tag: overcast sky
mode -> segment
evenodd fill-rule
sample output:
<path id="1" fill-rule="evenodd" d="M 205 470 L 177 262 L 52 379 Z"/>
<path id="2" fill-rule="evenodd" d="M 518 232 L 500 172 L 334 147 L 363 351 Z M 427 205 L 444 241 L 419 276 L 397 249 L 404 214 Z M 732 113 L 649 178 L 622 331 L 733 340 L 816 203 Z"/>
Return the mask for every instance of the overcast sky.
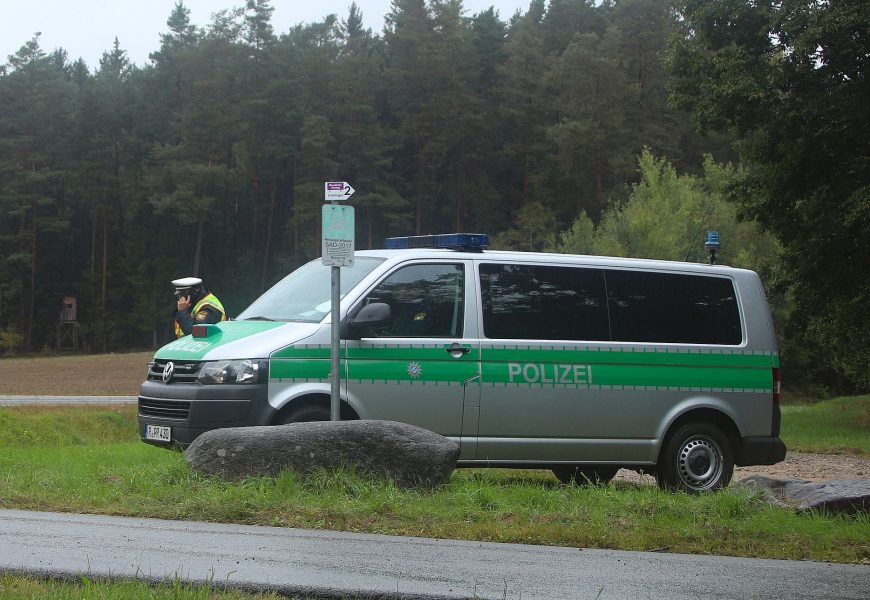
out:
<path id="1" fill-rule="evenodd" d="M 7 62 L 7 57 L 15 52 L 37 32 L 41 32 L 41 48 L 47 52 L 59 47 L 66 49 L 71 61 L 81 57 L 92 69 L 96 68 L 103 52 L 111 49 L 115 36 L 131 60 L 141 66 L 149 63 L 148 54 L 159 48 L 159 34 L 167 32 L 166 21 L 177 0 L 0 0 L 0 64 Z M 273 0 L 272 24 L 276 34 L 286 33 L 294 24 L 321 21 L 326 14 L 335 13 L 345 19 L 352 0 Z M 245 4 L 245 0 L 184 0 L 185 5 L 190 11 L 191 21 L 198 26 L 209 24 L 211 13 Z M 530 0 L 464 0 L 466 15 L 470 16 L 493 5 L 498 10 L 502 20 L 507 21 L 518 9 L 525 13 Z M 383 30 L 384 15 L 390 10 L 391 0 L 356 0 L 362 11 L 366 26 L 379 33 Z"/>

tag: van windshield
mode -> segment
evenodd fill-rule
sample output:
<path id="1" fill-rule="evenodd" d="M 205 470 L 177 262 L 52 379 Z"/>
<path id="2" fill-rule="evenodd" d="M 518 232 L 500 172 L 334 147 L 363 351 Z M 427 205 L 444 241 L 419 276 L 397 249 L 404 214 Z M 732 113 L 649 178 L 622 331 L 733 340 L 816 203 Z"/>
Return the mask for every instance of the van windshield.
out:
<path id="1" fill-rule="evenodd" d="M 331 267 L 323 265 L 321 259 L 316 259 L 295 270 L 273 286 L 258 298 L 246 309 L 238 315 L 237 320 L 258 320 L 320 322 L 331 309 Z M 353 267 L 342 267 L 340 277 L 340 292 L 341 298 L 384 259 L 368 257 L 362 258 L 356 256 Z"/>

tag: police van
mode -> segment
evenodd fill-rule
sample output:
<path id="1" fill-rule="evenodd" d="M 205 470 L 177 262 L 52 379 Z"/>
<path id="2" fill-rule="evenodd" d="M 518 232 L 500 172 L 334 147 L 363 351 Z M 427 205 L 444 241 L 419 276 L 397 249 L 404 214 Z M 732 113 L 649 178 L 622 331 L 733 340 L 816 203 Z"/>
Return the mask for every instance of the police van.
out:
<path id="1" fill-rule="evenodd" d="M 654 474 L 661 486 L 695 493 L 728 485 L 735 465 L 774 464 L 784 459 L 786 450 L 780 438 L 779 356 L 769 309 L 759 276 L 752 271 L 715 265 L 605 257 L 484 250 L 488 241 L 482 233 L 389 238 L 384 250 L 356 251 L 353 266 L 341 269 L 340 308 L 340 410 L 342 419 L 379 419 L 406 422 L 441 434 L 460 443 L 459 467 L 549 468 L 562 482 L 607 482 L 622 467 Z M 205 431 L 225 427 L 280 424 L 330 419 L 331 269 L 317 259 L 290 273 L 230 322 L 194 326 L 193 332 L 159 349 L 151 363 L 138 400 L 140 438 L 150 444 L 184 447 Z"/>

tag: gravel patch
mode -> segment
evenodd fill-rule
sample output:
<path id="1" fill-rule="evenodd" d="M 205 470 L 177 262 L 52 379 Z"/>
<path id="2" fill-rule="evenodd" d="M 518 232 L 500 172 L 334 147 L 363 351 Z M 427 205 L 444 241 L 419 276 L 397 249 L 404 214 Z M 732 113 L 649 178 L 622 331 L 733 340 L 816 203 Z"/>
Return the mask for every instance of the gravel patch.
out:
<path id="1" fill-rule="evenodd" d="M 858 456 L 789 452 L 784 461 L 775 465 L 767 465 L 736 467 L 732 480 L 736 482 L 748 477 L 757 475 L 780 480 L 830 481 L 835 480 L 870 480 L 870 459 Z M 634 483 L 655 484 L 654 477 L 640 474 L 623 468 L 617 474 L 615 481 L 626 481 Z"/>

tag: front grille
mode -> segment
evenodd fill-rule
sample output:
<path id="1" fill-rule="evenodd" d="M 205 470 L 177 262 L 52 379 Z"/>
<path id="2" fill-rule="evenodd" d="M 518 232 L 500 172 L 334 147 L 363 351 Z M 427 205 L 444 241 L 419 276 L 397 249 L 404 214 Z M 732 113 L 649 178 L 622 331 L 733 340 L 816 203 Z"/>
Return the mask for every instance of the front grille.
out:
<path id="1" fill-rule="evenodd" d="M 191 401 L 170 400 L 139 397 L 138 406 L 138 415 L 172 419 L 180 419 L 185 420 L 189 417 Z"/>
<path id="2" fill-rule="evenodd" d="M 171 361 L 164 359 L 155 359 L 149 365 L 147 379 L 150 381 L 162 382 L 170 384 L 179 383 L 195 383 L 200 365 L 200 361 Z M 167 382 L 163 379 L 167 366 L 171 362 L 172 364 L 171 375 Z"/>

